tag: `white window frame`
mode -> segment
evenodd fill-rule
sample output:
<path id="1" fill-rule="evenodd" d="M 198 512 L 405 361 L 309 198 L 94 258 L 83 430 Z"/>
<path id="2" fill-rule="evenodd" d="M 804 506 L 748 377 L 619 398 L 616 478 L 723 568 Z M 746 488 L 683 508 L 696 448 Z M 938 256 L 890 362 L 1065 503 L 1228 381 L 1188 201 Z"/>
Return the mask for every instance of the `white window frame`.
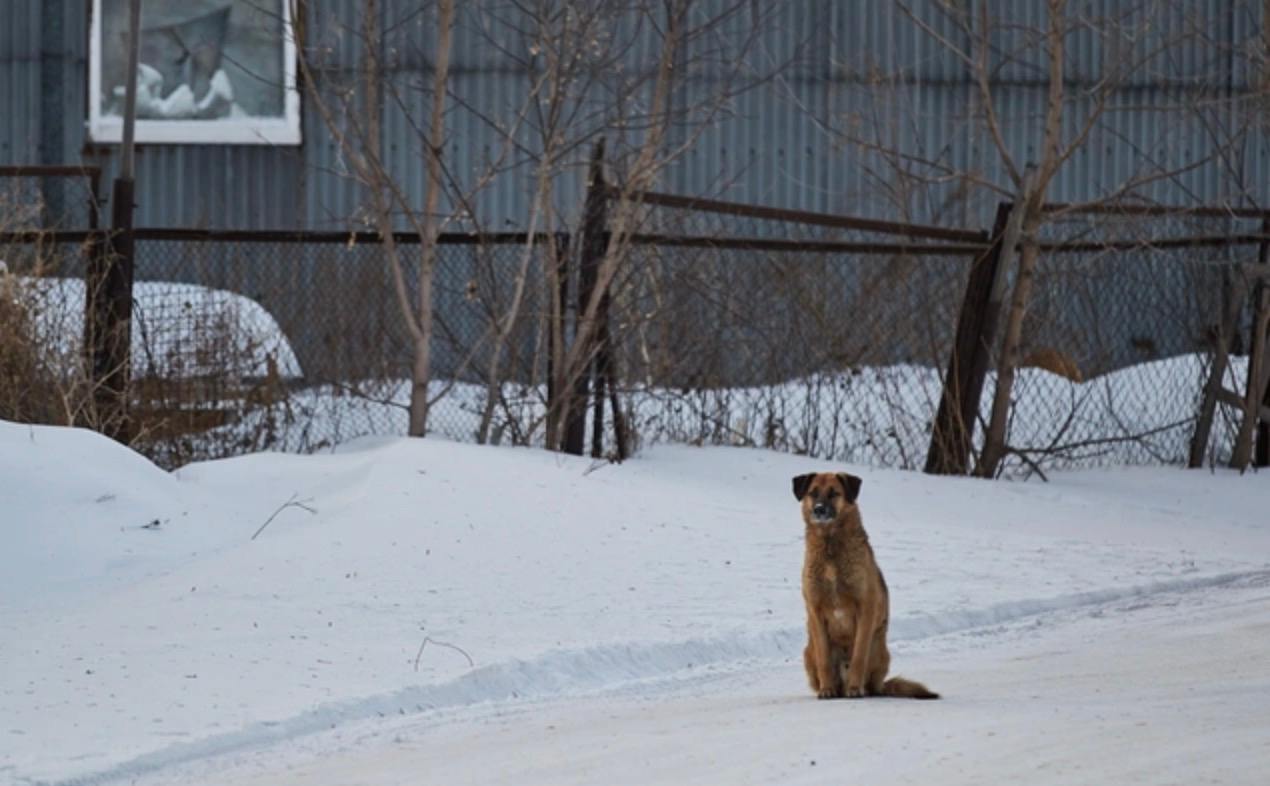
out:
<path id="1" fill-rule="evenodd" d="M 283 23 L 284 116 L 279 118 L 232 118 L 201 120 L 158 120 L 137 118 L 135 130 L 136 143 L 141 144 L 289 145 L 298 145 L 302 143 L 300 98 L 297 88 L 296 45 L 294 25 L 291 15 L 291 0 L 277 0 Z M 103 116 L 101 112 L 102 87 L 101 82 L 101 0 L 92 0 L 89 49 L 89 106 L 88 133 L 92 143 L 119 144 L 122 140 L 122 118 Z"/>

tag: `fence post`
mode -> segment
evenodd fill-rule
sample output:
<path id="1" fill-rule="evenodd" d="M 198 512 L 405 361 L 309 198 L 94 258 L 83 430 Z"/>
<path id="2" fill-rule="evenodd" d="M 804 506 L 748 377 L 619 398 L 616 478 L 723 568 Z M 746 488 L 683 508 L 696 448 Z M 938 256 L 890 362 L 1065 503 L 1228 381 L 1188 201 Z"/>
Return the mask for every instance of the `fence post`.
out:
<path id="1" fill-rule="evenodd" d="M 596 396 L 602 399 L 605 393 L 601 386 L 606 387 L 613 421 L 615 456 L 617 461 L 623 461 L 629 457 L 629 447 L 626 423 L 618 401 L 616 384 L 617 376 L 616 360 L 613 354 L 609 326 L 610 304 L 611 300 L 609 294 L 605 293 L 601 306 L 602 312 L 600 331 L 600 350 L 597 360 Z M 593 457 L 600 459 L 602 446 L 597 439 L 593 448 Z"/>
<path id="2" fill-rule="evenodd" d="M 594 148 L 589 171 L 580 249 L 577 309 L 578 319 L 585 312 L 597 282 L 599 265 L 607 249 L 607 195 L 603 173 L 604 141 L 601 137 Z M 581 370 L 573 384 L 573 392 L 565 431 L 564 452 L 583 456 L 587 411 L 587 401 L 595 368 L 595 353 L 584 347 L 585 352 L 577 355 L 583 359 Z M 598 443 L 602 447 L 603 418 L 602 397 L 597 397 L 597 407 L 594 414 L 593 453 Z M 607 317 L 603 312 L 596 316 L 602 320 Z"/>
<path id="3" fill-rule="evenodd" d="M 568 232 L 557 232 L 554 237 L 553 253 L 556 270 L 557 291 L 548 308 L 547 409 L 547 419 L 548 449 L 552 450 L 563 447 L 552 442 L 559 433 L 555 426 L 557 413 L 561 412 L 562 391 L 556 389 L 556 377 L 566 358 L 565 329 L 565 314 L 567 309 L 569 286 L 569 259 L 571 238 Z M 557 343 L 555 339 L 558 330 L 561 341 Z M 547 264 L 552 264 L 552 259 L 548 255 Z"/>
<path id="4" fill-rule="evenodd" d="M 131 436 L 128 408 L 134 241 L 131 224 L 132 181 L 117 180 L 113 188 L 112 207 L 115 228 L 101 238 L 94 235 L 88 246 L 89 256 L 86 277 L 86 311 L 84 345 L 88 354 L 88 370 L 95 410 L 95 427 L 108 437 L 127 443 Z"/>
<path id="5" fill-rule="evenodd" d="M 141 0 L 129 0 L 128 64 L 119 173 L 113 184 L 112 199 L 112 231 L 100 254 L 93 254 L 86 279 L 85 347 L 90 354 L 89 369 L 99 427 L 103 434 L 124 443 L 132 437 L 128 414 L 132 296 L 134 273 L 134 244 L 133 224 L 136 98 L 139 57 Z"/>
<path id="6" fill-rule="evenodd" d="M 924 471 L 929 474 L 965 475 L 968 471 L 974 427 L 999 316 L 1006 266 L 1001 264 L 1009 220 L 1013 212 L 1013 204 L 999 203 L 994 223 L 991 245 L 986 253 L 976 258 L 971 269 L 961 307 L 954 343 L 948 365 L 939 407 L 934 423 Z"/>
<path id="7" fill-rule="evenodd" d="M 609 321 L 610 317 L 611 295 L 606 291 L 602 296 L 597 317 L 599 321 L 596 336 L 597 343 L 593 392 L 594 415 L 591 454 L 593 458 L 603 458 L 603 430 L 605 398 L 608 398 L 613 423 L 615 456 L 618 461 L 624 461 L 628 456 L 626 426 L 619 405 L 616 389 L 617 366 L 612 347 Z"/>
<path id="8" fill-rule="evenodd" d="M 1253 464 L 1258 467 L 1265 467 L 1270 466 L 1270 424 L 1263 420 L 1257 425 L 1255 453 L 1253 457 Z M 1270 242 L 1264 239 L 1259 245 L 1259 262 L 1263 265 L 1270 264 Z M 1270 237 L 1270 218 L 1262 220 L 1261 231 L 1263 236 Z M 1262 399 L 1262 405 L 1270 408 L 1270 385 L 1267 386 Z M 1250 356 L 1248 384 L 1252 384 L 1251 373 L 1254 364 Z M 1260 284 L 1261 288 L 1267 286 L 1264 280 Z"/>

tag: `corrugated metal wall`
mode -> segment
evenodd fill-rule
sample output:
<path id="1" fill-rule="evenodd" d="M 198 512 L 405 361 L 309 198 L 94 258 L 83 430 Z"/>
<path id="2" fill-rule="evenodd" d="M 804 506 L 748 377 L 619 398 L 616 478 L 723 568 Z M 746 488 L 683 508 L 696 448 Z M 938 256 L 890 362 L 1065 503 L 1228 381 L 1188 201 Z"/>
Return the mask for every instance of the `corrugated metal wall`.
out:
<path id="1" fill-rule="evenodd" d="M 750 3 L 686 47 L 681 58 L 688 75 L 673 97 L 685 121 L 670 137 L 687 150 L 660 178 L 664 190 L 793 208 L 938 221 L 986 223 L 999 188 L 1010 189 L 994 145 L 977 118 L 978 93 L 954 49 L 970 45 L 945 2 L 869 0 L 847 3 L 793 0 L 783 3 Z M 1156 201 L 1264 204 L 1269 200 L 1265 134 L 1249 132 L 1224 99 L 1247 90 L 1263 51 L 1261 0 L 1202 0 L 1127 4 L 1113 0 L 1085 0 L 1073 11 L 1088 18 L 1119 17 L 1124 27 L 1147 32 L 1135 41 L 1144 59 L 1053 185 L 1051 199 L 1076 202 L 1109 193 L 1127 181 L 1191 164 L 1187 170 L 1151 181 L 1138 192 Z M 365 195 L 350 179 L 339 147 L 307 100 L 300 148 L 145 145 L 138 153 L 139 225 L 245 228 L 344 227 L 356 219 Z M 502 173 L 471 198 L 478 224 L 491 230 L 524 226 L 534 185 L 535 115 L 530 111 L 509 149 L 488 119 L 511 124 L 529 92 L 527 42 L 518 34 L 514 8 L 494 0 L 464 4 L 455 40 L 451 88 L 458 100 L 448 118 L 447 164 L 465 192 L 493 160 L 502 160 Z M 85 143 L 88 0 L 10 0 L 0 4 L 0 163 L 95 162 L 112 171 L 114 150 Z M 422 204 L 424 162 L 412 124 L 427 116 L 433 17 L 406 0 L 380 0 L 384 56 L 400 101 L 385 101 L 382 141 L 388 165 L 415 205 Z M 1039 156 L 1047 80 L 1035 32 L 1043 23 L 1042 1 L 992 4 L 1000 20 L 991 44 L 1004 65 L 994 75 L 994 96 L 1007 148 L 1019 163 Z M 577 97 L 573 163 L 582 164 L 588 141 L 604 130 L 612 142 L 638 143 L 639 130 L 616 128 L 618 116 L 647 106 L 647 83 L 633 78 L 655 67 L 658 38 L 647 19 L 634 12 L 613 36 L 623 51 L 622 64 Z M 309 0 L 306 19 L 309 42 L 325 48 L 321 79 L 325 96 L 357 75 L 360 0 Z M 1067 38 L 1069 92 L 1093 91 L 1119 42 L 1084 29 Z M 577 218 L 583 169 L 576 165 L 558 178 L 555 199 L 561 222 Z M 763 76 L 761 85 L 713 105 L 722 88 L 743 84 L 745 76 Z M 701 0 L 690 21 L 698 25 L 733 0 Z M 1065 116 L 1065 134 L 1076 136 L 1082 120 L 1079 106 Z M 888 152 L 863 150 L 862 139 Z M 1234 154 L 1212 158 L 1223 147 Z"/>
<path id="2" fill-rule="evenodd" d="M 40 31 L 37 3 L 25 2 L 0 3 L 0 162 L 7 163 L 15 162 L 30 163 L 38 162 L 39 118 Z"/>

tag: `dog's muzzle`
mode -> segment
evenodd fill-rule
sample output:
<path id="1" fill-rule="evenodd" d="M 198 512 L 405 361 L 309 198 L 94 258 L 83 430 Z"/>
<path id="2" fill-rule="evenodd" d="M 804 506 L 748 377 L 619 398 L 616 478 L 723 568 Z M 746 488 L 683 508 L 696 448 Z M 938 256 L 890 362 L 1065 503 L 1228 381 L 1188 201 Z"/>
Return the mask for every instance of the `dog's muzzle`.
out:
<path id="1" fill-rule="evenodd" d="M 830 505 L 823 503 L 818 503 L 813 506 L 812 511 L 813 517 L 820 522 L 825 522 L 834 519 L 834 511 Z"/>

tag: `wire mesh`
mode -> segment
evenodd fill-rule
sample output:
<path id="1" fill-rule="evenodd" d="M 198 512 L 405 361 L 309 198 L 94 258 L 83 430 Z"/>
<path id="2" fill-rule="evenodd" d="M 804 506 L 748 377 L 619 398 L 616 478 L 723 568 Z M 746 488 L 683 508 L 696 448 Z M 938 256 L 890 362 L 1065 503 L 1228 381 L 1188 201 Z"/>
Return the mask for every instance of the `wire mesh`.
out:
<path id="1" fill-rule="evenodd" d="M 1024 322 L 1007 439 L 1013 454 L 1005 471 L 1031 472 L 1042 467 L 1066 468 L 1124 464 L 1185 464 L 1223 313 L 1235 290 L 1236 264 L 1258 262 L 1260 219 L 1192 215 L 1123 215 L 1099 213 L 1062 216 L 1044 226 L 1035 279 Z M 1243 391 L 1247 362 L 1240 345 L 1250 328 L 1251 315 L 1245 307 L 1235 328 L 1234 357 L 1226 386 Z M 1214 461 L 1224 461 L 1232 445 L 1234 428 L 1227 412 L 1219 420 L 1209 452 Z M 986 419 L 995 385 L 995 375 L 988 375 L 982 415 Z"/>
<path id="2" fill-rule="evenodd" d="M 641 440 L 761 446 L 835 460 L 908 468 L 920 466 L 926 450 L 972 252 L 902 251 L 903 239 L 868 231 L 657 206 L 645 209 L 639 231 L 661 239 L 634 244 L 628 266 L 615 291 L 615 331 L 622 385 L 634 430 Z M 715 239 L 702 246 L 676 244 L 683 237 Z M 793 248 L 744 239 L 795 240 Z"/>
<path id="3" fill-rule="evenodd" d="M 838 461 L 915 469 L 924 462 L 970 266 L 985 245 L 896 234 L 864 226 L 828 226 L 786 217 L 736 215 L 692 206 L 642 205 L 611 289 L 610 325 L 617 399 L 636 445 L 665 441 L 768 447 Z M 141 231 L 136 242 L 131 399 L 137 447 L 165 466 L 259 450 L 316 451 L 366 434 L 406 434 L 418 335 L 422 247 L 407 236 L 392 246 L 361 236 Z M 1184 461 L 1221 317 L 1236 291 L 1236 264 L 1258 260 L 1261 220 L 1212 215 L 1119 216 L 1066 213 L 1045 224 L 1012 397 L 1006 471 Z M 437 249 L 433 279 L 428 432 L 465 441 L 541 446 L 548 403 L 554 303 L 562 304 L 559 327 L 567 344 L 577 327 L 579 244 L 561 236 L 444 236 Z M 85 261 L 97 236 L 0 228 L 2 272 L 0 367 L 9 390 L 0 397 L 0 418 L 92 425 L 82 359 Z M 1244 309 L 1235 332 L 1227 387 L 1242 392 L 1247 364 L 1238 336 L 1247 336 L 1251 315 Z M 1232 414 L 1220 408 L 1209 455 L 1223 461 L 1233 439 Z M 980 410 L 986 421 L 996 379 L 990 372 Z"/>
<path id="4" fill-rule="evenodd" d="M 147 451 L 168 464 L 262 449 L 314 451 L 367 434 L 405 434 L 407 429 L 419 299 L 420 245 L 398 243 L 395 263 L 386 245 L 376 242 L 144 239 L 137 241 L 134 322 L 134 416 Z M 540 407 L 544 389 L 542 246 L 512 243 L 447 242 L 438 246 L 434 273 L 429 431 L 460 440 L 518 438 L 506 419 L 523 420 L 520 409 Z"/>

